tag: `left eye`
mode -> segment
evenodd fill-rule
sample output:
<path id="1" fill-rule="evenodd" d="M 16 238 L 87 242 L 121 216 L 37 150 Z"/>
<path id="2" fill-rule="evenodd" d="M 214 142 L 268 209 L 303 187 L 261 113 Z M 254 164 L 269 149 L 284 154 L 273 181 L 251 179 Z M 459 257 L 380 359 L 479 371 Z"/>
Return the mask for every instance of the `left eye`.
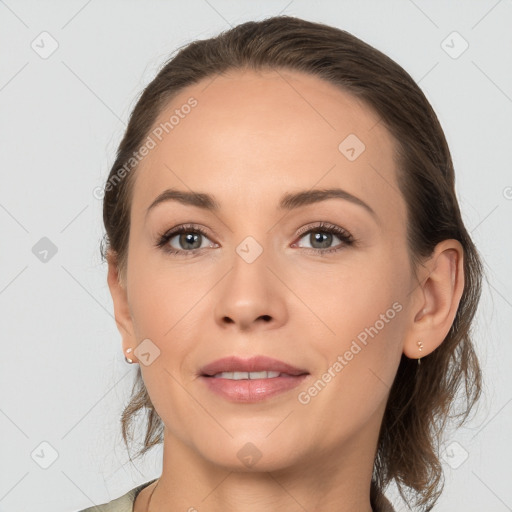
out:
<path id="1" fill-rule="evenodd" d="M 333 233 L 329 233 L 324 231 L 315 230 L 310 232 L 306 235 L 301 238 L 306 238 L 313 246 L 310 245 L 311 248 L 318 249 L 325 249 L 330 247 L 334 238 L 338 238 Z"/>
<path id="2" fill-rule="evenodd" d="M 350 245 L 353 241 L 349 233 L 346 232 L 342 229 L 336 226 L 328 227 L 319 226 L 321 227 L 315 227 L 310 229 L 301 236 L 301 240 L 306 239 L 310 244 L 308 248 L 318 251 L 325 251 L 327 249 L 334 249 L 331 245 L 336 238 L 345 245 Z"/>

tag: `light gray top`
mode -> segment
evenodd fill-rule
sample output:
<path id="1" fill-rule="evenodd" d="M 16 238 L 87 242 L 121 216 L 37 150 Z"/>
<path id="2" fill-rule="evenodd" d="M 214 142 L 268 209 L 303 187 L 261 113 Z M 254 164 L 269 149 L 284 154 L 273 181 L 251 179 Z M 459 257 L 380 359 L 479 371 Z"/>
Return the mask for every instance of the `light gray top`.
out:
<path id="1" fill-rule="evenodd" d="M 155 478 L 132 489 L 125 494 L 116 499 L 104 504 L 96 505 L 80 511 L 78 512 L 133 512 L 133 505 L 138 494 L 146 487 L 158 479 Z"/>

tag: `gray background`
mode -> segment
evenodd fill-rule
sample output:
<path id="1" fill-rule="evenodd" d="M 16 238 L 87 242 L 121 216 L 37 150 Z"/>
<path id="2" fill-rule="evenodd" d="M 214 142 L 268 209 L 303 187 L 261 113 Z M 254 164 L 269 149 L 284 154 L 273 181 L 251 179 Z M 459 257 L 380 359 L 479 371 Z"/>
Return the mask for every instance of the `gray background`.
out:
<path id="1" fill-rule="evenodd" d="M 128 397 L 136 367 L 125 364 L 106 281 L 106 268 L 99 257 L 99 242 L 102 235 L 101 204 L 92 191 L 104 182 L 136 97 L 174 48 L 198 38 L 206 38 L 243 21 L 284 13 L 344 28 L 389 55 L 405 68 L 421 86 L 437 112 L 448 139 L 456 167 L 458 195 L 465 222 L 484 258 L 488 277 L 474 331 L 485 374 L 485 395 L 474 418 L 465 429 L 447 433 L 445 443 L 446 490 L 435 511 L 512 511 L 511 429 L 512 409 L 511 361 L 512 295 L 511 248 L 512 189 L 511 156 L 512 128 L 512 1 L 314 1 L 286 0 L 269 2 L 197 0 L 187 2 L 74 0 L 49 2 L 0 0 L 0 112 L 1 168 L 0 209 L 1 237 L 0 264 L 0 303 L 2 356 L 0 360 L 0 511 L 72 511 L 113 499 L 136 485 L 159 475 L 161 452 L 157 448 L 133 468 L 121 443 L 119 416 Z M 54 39 L 59 44 L 53 55 L 48 53 Z M 58 251 L 53 255 L 48 241 L 41 238 L 47 237 Z M 44 262 L 42 249 L 50 247 Z M 470 45 L 460 56 L 465 41 Z"/>

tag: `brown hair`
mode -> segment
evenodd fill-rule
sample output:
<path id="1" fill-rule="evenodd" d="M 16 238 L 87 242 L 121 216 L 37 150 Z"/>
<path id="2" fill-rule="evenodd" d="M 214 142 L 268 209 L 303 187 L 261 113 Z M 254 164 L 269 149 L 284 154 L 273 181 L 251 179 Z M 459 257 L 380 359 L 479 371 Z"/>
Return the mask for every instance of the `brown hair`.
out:
<path id="1" fill-rule="evenodd" d="M 404 501 L 430 510 L 442 492 L 444 481 L 439 455 L 439 442 L 447 420 L 458 417 L 464 423 L 481 393 L 481 372 L 471 339 L 470 328 L 480 297 L 483 268 L 477 251 L 463 223 L 455 193 L 453 164 L 445 136 L 435 113 L 422 91 L 406 71 L 390 58 L 348 32 L 326 25 L 288 16 L 278 16 L 255 22 L 246 22 L 209 39 L 195 41 L 177 50 L 142 93 L 132 113 L 105 188 L 103 216 L 106 232 L 102 253 L 105 258 L 109 249 L 116 257 L 121 279 L 125 272 L 130 224 L 130 211 L 135 165 L 131 164 L 125 178 L 115 183 L 115 179 L 144 142 L 162 109 L 183 89 L 207 77 L 213 78 L 230 70 L 293 70 L 308 73 L 337 86 L 373 109 L 394 138 L 399 188 L 407 204 L 407 240 L 412 268 L 416 269 L 441 241 L 454 238 L 460 242 L 464 250 L 464 291 L 452 326 L 443 343 L 429 355 L 422 358 L 421 365 L 403 355 L 391 389 L 380 433 L 372 480 L 372 503 L 379 503 L 378 495 L 394 480 Z M 128 436 L 136 413 L 146 412 L 146 435 L 138 457 L 163 440 L 163 424 L 152 405 L 143 382 L 139 366 L 130 401 L 122 413 L 122 435 L 129 452 Z M 460 410 L 454 411 L 455 402 L 460 402 Z M 454 400 L 459 392 L 463 402 Z"/>

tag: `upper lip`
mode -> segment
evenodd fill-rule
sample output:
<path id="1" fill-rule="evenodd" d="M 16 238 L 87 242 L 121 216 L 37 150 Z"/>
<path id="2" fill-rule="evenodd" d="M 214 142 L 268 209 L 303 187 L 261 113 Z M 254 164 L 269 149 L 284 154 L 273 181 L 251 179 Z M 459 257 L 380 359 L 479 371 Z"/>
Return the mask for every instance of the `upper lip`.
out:
<path id="1" fill-rule="evenodd" d="M 219 359 L 208 364 L 200 369 L 201 375 L 208 376 L 212 376 L 219 373 L 226 372 L 249 372 L 272 371 L 276 371 L 294 376 L 310 373 L 306 370 L 298 368 L 279 360 L 265 356 L 260 355 L 247 358 L 243 358 L 236 356 L 230 356 Z"/>

